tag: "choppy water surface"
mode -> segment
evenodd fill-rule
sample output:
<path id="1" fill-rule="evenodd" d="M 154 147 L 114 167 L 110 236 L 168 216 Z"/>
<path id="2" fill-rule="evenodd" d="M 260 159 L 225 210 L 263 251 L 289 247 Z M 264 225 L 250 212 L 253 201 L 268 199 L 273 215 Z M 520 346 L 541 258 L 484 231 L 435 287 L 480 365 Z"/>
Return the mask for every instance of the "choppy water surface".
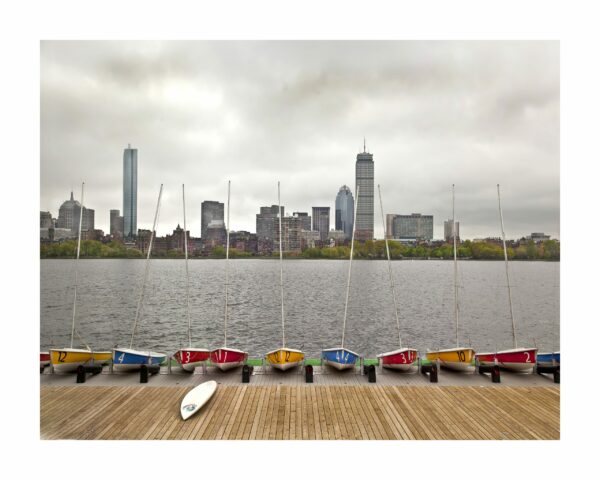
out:
<path id="1" fill-rule="evenodd" d="M 340 346 L 348 268 L 348 261 L 308 260 L 284 260 L 284 302 L 286 321 L 286 346 L 300 348 L 310 357 L 319 357 L 321 349 Z M 105 259 L 79 261 L 77 315 L 81 336 L 93 349 L 109 349 L 116 345 L 128 347 L 144 269 L 144 260 Z M 392 262 L 403 344 L 421 350 L 455 347 L 453 263 L 449 261 L 404 261 Z M 230 260 L 228 346 L 247 350 L 251 357 L 261 357 L 265 352 L 281 346 L 281 311 L 278 260 Z M 504 263 L 488 261 L 459 261 L 460 342 L 479 351 L 513 347 Z M 352 279 L 346 329 L 346 347 L 370 357 L 397 348 L 397 331 L 386 261 L 355 261 L 352 265 Z M 511 289 L 519 346 L 537 345 L 540 350 L 557 350 L 559 346 L 559 262 L 510 262 Z M 185 262 L 181 260 L 153 260 L 150 267 L 140 324 L 133 348 L 145 348 L 170 354 L 187 343 L 187 327 L 185 285 Z M 194 347 L 222 347 L 224 311 L 224 260 L 190 260 L 190 298 Z M 41 260 L 41 349 L 69 345 L 74 291 L 74 260 Z"/>

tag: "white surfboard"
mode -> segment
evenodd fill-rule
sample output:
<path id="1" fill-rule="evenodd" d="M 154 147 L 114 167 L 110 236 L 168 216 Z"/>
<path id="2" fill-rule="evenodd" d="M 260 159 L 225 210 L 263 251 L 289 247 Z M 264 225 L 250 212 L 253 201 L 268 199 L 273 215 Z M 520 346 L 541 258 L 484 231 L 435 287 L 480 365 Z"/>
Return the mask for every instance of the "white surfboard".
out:
<path id="1" fill-rule="evenodd" d="M 189 391 L 183 399 L 181 404 L 180 411 L 183 420 L 185 420 L 194 414 L 210 399 L 216 390 L 217 386 L 217 381 L 211 380 L 201 384 Z"/>

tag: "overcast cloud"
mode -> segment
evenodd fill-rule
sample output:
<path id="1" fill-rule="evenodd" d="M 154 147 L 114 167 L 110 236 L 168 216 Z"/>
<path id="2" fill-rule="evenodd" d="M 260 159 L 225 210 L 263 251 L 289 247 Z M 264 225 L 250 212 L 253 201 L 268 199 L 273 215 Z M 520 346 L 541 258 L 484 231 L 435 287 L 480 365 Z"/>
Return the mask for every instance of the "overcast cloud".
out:
<path id="1" fill-rule="evenodd" d="M 443 221 L 451 216 L 451 184 L 456 183 L 456 216 L 463 239 L 500 235 L 495 184 L 501 183 L 506 236 L 514 238 L 540 231 L 559 237 L 559 120 L 560 79 L 559 42 L 366 42 L 362 41 L 340 42 L 134 42 L 48 41 L 41 43 L 41 209 L 58 217 L 58 209 L 73 188 L 78 199 L 81 180 L 86 182 L 85 206 L 95 209 L 96 228 L 109 231 L 109 209 L 122 209 L 122 156 L 127 143 L 138 149 L 138 228 L 151 228 L 160 183 L 165 183 L 158 234 L 170 233 L 183 220 L 180 184 L 185 183 L 187 220 L 192 236 L 200 236 L 200 205 L 203 200 L 226 201 L 228 179 L 232 180 L 230 229 L 256 231 L 255 216 L 261 206 L 277 203 L 277 181 L 281 180 L 282 202 L 287 212 L 310 211 L 312 206 L 331 206 L 333 215 L 335 196 L 344 183 L 354 191 L 354 163 L 366 136 L 367 150 L 374 154 L 376 185 L 381 183 L 385 212 L 434 214 L 434 237 L 443 237 Z M 382 238 L 381 214 L 376 200 L 375 235 Z"/>

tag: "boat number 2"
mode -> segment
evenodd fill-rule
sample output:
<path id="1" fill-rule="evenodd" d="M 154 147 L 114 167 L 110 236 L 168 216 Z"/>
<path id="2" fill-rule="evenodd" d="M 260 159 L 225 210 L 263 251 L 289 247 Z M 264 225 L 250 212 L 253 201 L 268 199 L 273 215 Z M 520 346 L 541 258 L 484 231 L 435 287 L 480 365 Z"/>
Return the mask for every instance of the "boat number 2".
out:
<path id="1" fill-rule="evenodd" d="M 124 351 L 118 358 L 119 363 L 123 363 L 124 357 Z"/>
<path id="2" fill-rule="evenodd" d="M 58 361 L 60 362 L 64 362 L 66 358 L 67 354 L 67 352 L 61 352 L 63 351 L 59 352 Z"/>
<path id="3" fill-rule="evenodd" d="M 458 351 L 457 353 L 460 361 L 463 362 L 464 362 L 466 358 L 465 356 L 465 352 L 463 351 Z"/>
<path id="4" fill-rule="evenodd" d="M 529 352 L 524 352 L 526 356 L 526 360 L 525 363 L 530 363 L 530 356 Z"/>

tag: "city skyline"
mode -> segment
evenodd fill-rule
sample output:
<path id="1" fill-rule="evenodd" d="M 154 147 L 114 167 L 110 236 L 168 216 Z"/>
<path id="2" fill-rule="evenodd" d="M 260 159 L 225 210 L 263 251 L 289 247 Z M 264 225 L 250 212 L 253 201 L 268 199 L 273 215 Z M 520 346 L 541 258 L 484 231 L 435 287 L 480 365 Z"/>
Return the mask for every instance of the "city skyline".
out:
<path id="1" fill-rule="evenodd" d="M 385 213 L 423 212 L 435 216 L 434 238 L 443 238 L 443 220 L 451 217 L 451 184 L 456 183 L 456 212 L 464 238 L 483 237 L 499 233 L 495 183 L 502 185 L 506 233 L 509 238 L 540 230 L 559 239 L 559 42 L 41 42 L 41 177 L 40 210 L 56 213 L 67 192 L 86 181 L 86 205 L 96 210 L 96 227 L 109 232 L 109 210 L 122 207 L 122 154 L 128 143 L 138 150 L 138 228 L 150 228 L 158 185 L 165 184 L 158 235 L 168 233 L 183 218 L 179 190 L 184 182 L 188 199 L 188 230 L 199 233 L 202 200 L 226 201 L 227 179 L 232 179 L 231 230 L 254 231 L 256 209 L 276 202 L 278 179 L 282 186 L 282 203 L 291 211 L 309 211 L 314 206 L 328 206 L 335 212 L 335 197 L 340 185 L 354 185 L 355 156 L 363 150 L 363 137 L 376 162 L 374 185 L 381 184 Z M 378 202 L 375 202 L 375 238 L 383 238 Z M 224 80 L 239 67 L 247 79 Z M 242 61 L 248 54 L 258 59 L 252 66 Z M 194 64 L 203 62 L 202 72 Z M 352 60 L 360 54 L 359 65 Z"/>

